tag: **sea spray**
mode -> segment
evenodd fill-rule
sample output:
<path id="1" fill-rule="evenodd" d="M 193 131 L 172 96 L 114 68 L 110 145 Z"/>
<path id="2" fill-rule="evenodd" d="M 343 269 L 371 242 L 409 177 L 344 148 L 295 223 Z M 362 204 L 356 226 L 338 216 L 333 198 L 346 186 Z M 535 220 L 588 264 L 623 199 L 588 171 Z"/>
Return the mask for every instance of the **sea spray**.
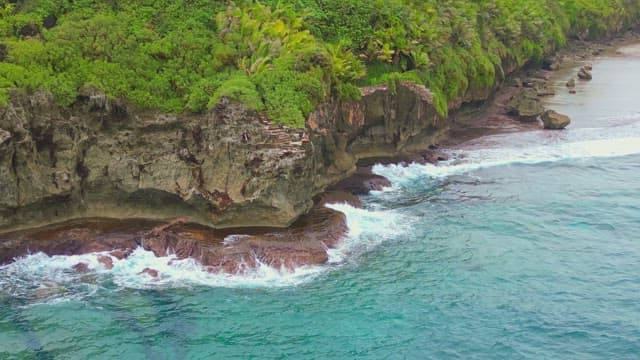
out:
<path id="1" fill-rule="evenodd" d="M 334 204 L 328 206 L 346 214 L 350 230 L 348 236 L 333 249 L 327 249 L 329 256 L 328 264 L 321 266 L 304 266 L 293 269 L 278 269 L 259 262 L 257 267 L 238 274 L 218 273 L 211 273 L 193 258 L 179 259 L 173 254 L 163 257 L 157 257 L 151 252 L 140 247 L 136 249 L 125 259 L 119 259 L 107 253 L 96 253 L 68 256 L 61 255 L 49 256 L 43 253 L 31 254 L 17 259 L 13 263 L 0 267 L 0 287 L 7 296 L 48 302 L 75 299 L 92 295 L 99 287 L 116 287 L 112 290 L 125 289 L 157 289 L 180 288 L 198 286 L 244 288 L 267 288 L 296 286 L 307 283 L 328 271 L 334 270 L 349 260 L 396 236 L 404 229 L 408 228 L 410 223 L 407 218 L 388 211 L 373 211 L 355 208 L 345 204 Z M 113 268 L 109 269 L 99 261 L 99 257 L 108 257 L 112 260 Z M 73 267 L 81 262 L 87 265 L 87 272 L 76 271 Z M 146 268 L 158 271 L 158 277 L 143 273 Z M 229 238 L 230 243 L 236 239 Z"/>
<path id="2" fill-rule="evenodd" d="M 559 134 L 546 131 L 537 131 L 514 134 L 504 134 L 484 137 L 466 144 L 461 148 L 447 151 L 451 159 L 435 164 L 411 164 L 407 166 L 395 165 L 376 165 L 373 169 L 374 173 L 387 177 L 394 185 L 394 189 L 418 180 L 441 179 L 454 175 L 464 174 L 483 168 L 516 164 L 533 164 L 571 160 L 625 156 L 640 153 L 640 129 L 637 122 L 629 125 L 610 129 L 603 135 L 603 129 L 583 129 Z"/>

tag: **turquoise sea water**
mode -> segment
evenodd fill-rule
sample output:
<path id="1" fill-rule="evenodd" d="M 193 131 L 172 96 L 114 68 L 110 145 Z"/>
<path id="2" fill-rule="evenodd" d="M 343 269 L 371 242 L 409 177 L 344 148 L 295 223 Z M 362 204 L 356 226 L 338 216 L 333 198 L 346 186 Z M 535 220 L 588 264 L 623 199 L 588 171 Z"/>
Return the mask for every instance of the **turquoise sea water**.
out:
<path id="1" fill-rule="evenodd" d="M 213 276 L 202 273 L 197 265 L 187 261 L 166 265 L 167 259 L 156 259 L 141 250 L 108 272 L 88 255 L 95 272 L 79 276 L 68 269 L 79 257 L 48 257 L 38 253 L 0 269 L 0 359 L 71 359 L 104 358 L 143 359 L 263 359 L 280 358 L 339 359 L 452 359 L 636 359 L 640 357 L 640 106 L 631 96 L 628 102 L 608 101 L 606 96 L 580 102 L 591 95 L 587 84 L 575 98 L 560 96 L 552 100 L 557 109 L 576 116 L 571 129 L 561 132 L 535 131 L 482 138 L 451 151 L 452 160 L 439 166 L 375 167 L 375 171 L 392 179 L 393 188 L 364 197 L 365 209 L 334 205 L 347 214 L 351 232 L 348 240 L 331 254 L 331 265 L 303 269 L 293 274 L 265 268 L 247 276 Z M 596 61 L 596 70 L 615 65 L 633 66 L 633 58 Z M 140 269 L 150 265 L 160 270 L 161 278 L 156 281 L 138 275 Z"/>

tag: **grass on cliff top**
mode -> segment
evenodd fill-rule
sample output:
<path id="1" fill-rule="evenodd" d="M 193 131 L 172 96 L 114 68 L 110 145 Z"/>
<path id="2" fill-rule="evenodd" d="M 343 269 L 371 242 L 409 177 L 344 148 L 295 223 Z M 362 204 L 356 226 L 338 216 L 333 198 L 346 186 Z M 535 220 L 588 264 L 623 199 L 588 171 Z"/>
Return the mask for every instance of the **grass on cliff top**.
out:
<path id="1" fill-rule="evenodd" d="M 640 0 L 287 0 L 246 1 L 194 0 L 133 0 L 111 1 L 71 0 L 14 0 L 0 5 L 0 105 L 8 105 L 10 89 L 51 91 L 60 105 L 67 106 L 75 102 L 81 87 L 92 86 L 105 92 L 109 97 L 126 99 L 136 106 L 174 113 L 188 112 L 201 113 L 215 105 L 224 96 L 239 100 L 255 110 L 266 112 L 275 122 L 302 128 L 307 117 L 317 104 L 333 96 L 356 99 L 359 95 L 356 86 L 385 83 L 395 86 L 399 80 L 409 80 L 427 85 L 434 93 L 439 112 L 445 115 L 449 102 L 471 91 L 486 89 L 502 76 L 505 68 L 539 60 L 547 53 L 563 45 L 568 37 L 599 37 L 634 25 L 640 13 Z"/>

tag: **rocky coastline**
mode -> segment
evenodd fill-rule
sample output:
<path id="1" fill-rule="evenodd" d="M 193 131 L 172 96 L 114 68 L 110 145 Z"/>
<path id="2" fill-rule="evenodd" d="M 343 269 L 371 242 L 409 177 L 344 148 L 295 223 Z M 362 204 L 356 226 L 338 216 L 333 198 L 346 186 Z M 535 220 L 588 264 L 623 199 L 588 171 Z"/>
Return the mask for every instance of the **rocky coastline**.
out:
<path id="1" fill-rule="evenodd" d="M 242 104 L 223 99 L 214 110 L 202 116 L 173 116 L 136 110 L 125 102 L 110 100 L 94 89 L 86 89 L 71 108 L 58 108 L 46 93 L 24 94 L 14 92 L 10 106 L 0 112 L 0 264 L 5 264 L 22 255 L 41 251 L 49 255 L 102 254 L 99 260 L 107 269 L 114 259 L 124 258 L 139 246 L 159 256 L 175 255 L 177 259 L 194 258 L 210 272 L 243 273 L 263 264 L 291 270 L 303 265 L 321 265 L 328 261 L 327 249 L 336 247 L 348 232 L 345 215 L 322 205 L 342 201 L 356 207 L 360 206 L 359 195 L 391 185 L 386 179 L 370 172 L 372 163 L 435 163 L 447 158 L 438 150 L 486 134 L 540 128 L 565 128 L 568 120 L 541 105 L 541 99 L 553 94 L 548 78 L 563 64 L 583 61 L 638 38 L 634 32 L 607 43 L 576 42 L 541 63 L 516 70 L 493 89 L 471 89 L 467 96 L 451 106 L 449 118 L 438 116 L 429 89 L 403 81 L 393 91 L 387 86 L 363 87 L 360 101 L 328 101 L 311 114 L 304 130 L 276 126 Z M 90 271 L 84 263 L 74 265 L 74 271 Z M 147 276 L 158 276 L 155 269 L 144 269 Z"/>

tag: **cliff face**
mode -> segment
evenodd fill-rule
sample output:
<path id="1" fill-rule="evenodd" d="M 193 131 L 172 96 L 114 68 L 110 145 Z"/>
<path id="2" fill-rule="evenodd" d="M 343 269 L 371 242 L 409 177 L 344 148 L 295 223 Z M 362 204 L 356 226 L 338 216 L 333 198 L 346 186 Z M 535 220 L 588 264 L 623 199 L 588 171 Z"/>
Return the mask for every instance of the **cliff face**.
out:
<path id="1" fill-rule="evenodd" d="M 75 105 L 60 109 L 46 93 L 14 94 L 10 105 L 0 111 L 0 231 L 37 226 L 82 217 L 140 218 L 157 219 L 186 216 L 195 222 L 215 227 L 264 226 L 285 227 L 312 207 L 312 198 L 326 187 L 352 174 L 359 158 L 396 155 L 413 146 L 430 144 L 445 125 L 445 121 L 436 115 L 429 90 L 421 86 L 403 83 L 393 92 L 384 86 L 364 88 L 361 101 L 333 101 L 322 105 L 309 117 L 306 130 L 283 128 L 272 124 L 255 112 L 244 108 L 241 104 L 224 100 L 213 110 L 202 116 L 172 116 L 129 109 L 125 103 L 109 100 L 96 91 L 85 89 Z"/>

